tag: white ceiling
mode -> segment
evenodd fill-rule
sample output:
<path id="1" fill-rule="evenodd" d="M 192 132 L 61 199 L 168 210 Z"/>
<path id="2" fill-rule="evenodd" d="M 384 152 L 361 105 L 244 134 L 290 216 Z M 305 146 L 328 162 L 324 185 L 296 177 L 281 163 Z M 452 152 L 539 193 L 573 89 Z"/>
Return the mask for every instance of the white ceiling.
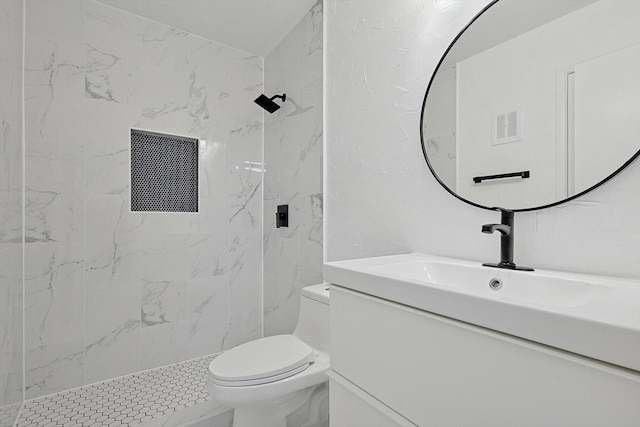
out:
<path id="1" fill-rule="evenodd" d="M 311 8 L 317 0 L 98 0 L 101 2 L 129 12 L 203 37 L 259 56 L 266 56 L 293 28 Z"/>

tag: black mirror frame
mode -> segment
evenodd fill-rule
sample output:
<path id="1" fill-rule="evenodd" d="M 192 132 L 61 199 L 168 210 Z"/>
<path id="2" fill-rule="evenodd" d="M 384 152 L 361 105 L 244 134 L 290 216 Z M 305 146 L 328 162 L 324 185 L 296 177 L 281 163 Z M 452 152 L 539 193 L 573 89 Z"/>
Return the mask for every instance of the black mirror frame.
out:
<path id="1" fill-rule="evenodd" d="M 435 68 L 430 80 L 423 100 L 420 118 L 420 136 L 423 154 L 426 162 L 432 174 L 437 181 L 445 190 L 458 199 L 466 203 L 479 208 L 489 210 L 496 210 L 496 206 L 485 206 L 471 201 L 460 196 L 448 187 L 438 176 L 430 162 L 427 154 L 424 136 L 424 122 L 426 102 L 432 85 L 437 73 L 448 54 L 458 40 L 469 27 L 488 10 L 501 0 L 492 0 L 489 4 L 482 9 L 457 35 L 447 48 Z M 626 162 L 612 173 L 592 186 L 578 193 L 564 199 L 551 203 L 534 207 L 515 209 L 505 206 L 499 208 L 508 209 L 517 212 L 523 212 L 539 210 L 556 206 L 567 202 L 573 200 L 586 194 L 607 182 L 617 175 L 637 158 L 640 156 L 640 149 L 633 155 Z"/>

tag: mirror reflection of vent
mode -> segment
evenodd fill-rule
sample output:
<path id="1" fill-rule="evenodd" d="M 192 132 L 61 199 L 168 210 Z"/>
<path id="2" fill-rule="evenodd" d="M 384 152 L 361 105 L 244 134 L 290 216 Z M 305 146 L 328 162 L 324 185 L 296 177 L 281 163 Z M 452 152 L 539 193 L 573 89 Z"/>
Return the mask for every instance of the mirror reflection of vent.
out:
<path id="1" fill-rule="evenodd" d="M 198 139 L 150 132 L 132 129 L 131 134 L 131 211 L 188 212 L 198 212 Z"/>
<path id="2" fill-rule="evenodd" d="M 496 145 L 514 142 L 522 140 L 522 113 L 520 109 L 514 109 L 516 110 L 498 114 L 494 116 L 494 128 L 492 145 Z"/>

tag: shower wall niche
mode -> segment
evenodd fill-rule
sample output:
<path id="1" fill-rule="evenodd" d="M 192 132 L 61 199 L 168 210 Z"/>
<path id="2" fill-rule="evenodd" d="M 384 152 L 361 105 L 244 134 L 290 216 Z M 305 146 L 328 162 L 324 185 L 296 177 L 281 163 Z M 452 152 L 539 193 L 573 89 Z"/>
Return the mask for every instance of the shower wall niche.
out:
<path id="1" fill-rule="evenodd" d="M 25 374 L 27 399 L 126 374 L 217 352 L 262 335 L 262 111 L 251 102 L 263 91 L 263 58 L 88 0 L 26 0 L 25 103 L 26 147 Z M 202 139 L 199 150 L 199 213 L 130 212 L 129 153 L 129 131 L 133 128 Z"/>

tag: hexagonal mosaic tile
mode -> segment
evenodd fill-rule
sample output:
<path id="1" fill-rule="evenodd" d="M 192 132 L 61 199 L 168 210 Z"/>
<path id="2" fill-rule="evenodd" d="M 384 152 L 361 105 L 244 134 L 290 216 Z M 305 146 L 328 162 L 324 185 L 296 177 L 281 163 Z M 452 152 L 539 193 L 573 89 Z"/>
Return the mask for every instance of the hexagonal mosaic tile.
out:
<path id="1" fill-rule="evenodd" d="M 178 410 L 198 404 L 210 399 L 206 387 L 206 370 L 214 356 L 207 356 L 200 358 L 99 383 L 43 397 L 26 402 L 15 427 L 47 427 L 62 426 L 66 427 L 109 426 L 131 426 L 152 420 L 156 417 L 167 415 Z"/>

